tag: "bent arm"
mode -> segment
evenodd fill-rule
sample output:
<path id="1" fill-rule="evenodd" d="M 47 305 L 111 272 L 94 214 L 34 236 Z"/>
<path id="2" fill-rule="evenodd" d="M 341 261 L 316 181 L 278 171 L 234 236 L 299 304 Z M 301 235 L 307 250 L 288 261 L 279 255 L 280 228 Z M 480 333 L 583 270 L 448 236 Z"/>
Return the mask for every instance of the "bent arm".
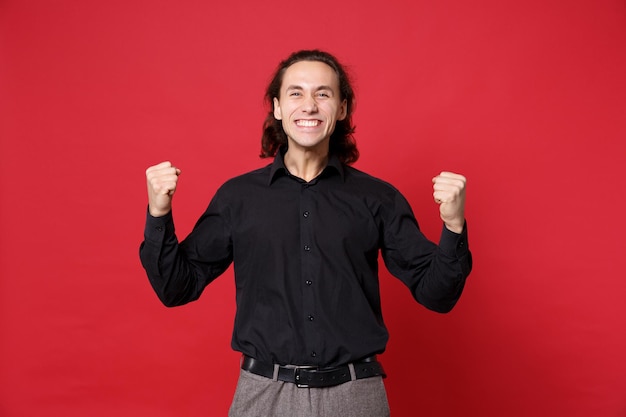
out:
<path id="1" fill-rule="evenodd" d="M 472 270 L 472 257 L 468 247 L 467 224 L 464 224 L 461 233 L 453 233 L 445 226 L 443 227 L 439 243 L 435 250 L 425 271 L 412 278 L 413 286 L 412 291 L 414 296 L 421 304 L 434 311 L 444 313 L 450 312 L 456 304 L 462 293 L 466 280 Z"/>
<path id="2" fill-rule="evenodd" d="M 153 217 L 148 212 L 144 233 L 144 240 L 140 247 L 140 259 L 155 292 L 164 305 L 170 307 L 182 305 L 197 299 L 208 284 L 226 270 L 232 260 L 228 239 L 220 236 L 219 229 L 210 230 L 206 214 L 199 220 L 189 237 L 179 244 L 176 234 L 171 211 L 160 217 Z M 204 253 L 194 245 L 190 245 L 187 241 L 193 242 L 204 239 L 223 243 L 222 250 L 211 253 Z M 217 242 L 213 247 L 221 247 Z"/>
<path id="3" fill-rule="evenodd" d="M 395 202 L 395 206 L 386 225 L 384 244 L 382 251 L 383 258 L 388 269 L 392 274 L 403 281 L 411 291 L 414 298 L 422 305 L 431 310 L 442 313 L 446 313 L 452 310 L 460 297 L 466 280 L 472 269 L 472 259 L 468 244 L 467 231 L 467 224 L 463 225 L 461 233 L 455 233 L 451 231 L 444 225 L 438 245 L 428 240 L 421 232 L 410 207 L 402 196 L 398 195 Z"/>

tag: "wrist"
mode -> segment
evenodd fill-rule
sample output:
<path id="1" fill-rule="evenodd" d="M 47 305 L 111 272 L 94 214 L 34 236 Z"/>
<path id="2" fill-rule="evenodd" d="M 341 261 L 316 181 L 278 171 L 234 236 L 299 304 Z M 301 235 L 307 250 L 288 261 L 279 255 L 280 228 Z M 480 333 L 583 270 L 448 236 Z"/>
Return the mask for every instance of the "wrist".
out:
<path id="1" fill-rule="evenodd" d="M 450 231 L 457 234 L 461 234 L 463 231 L 465 222 L 464 220 L 461 222 L 444 222 L 445 227 Z"/>
<path id="2" fill-rule="evenodd" d="M 149 206 L 148 213 L 153 217 L 162 217 L 166 215 L 171 211 L 171 206 L 166 209 L 160 209 Z"/>

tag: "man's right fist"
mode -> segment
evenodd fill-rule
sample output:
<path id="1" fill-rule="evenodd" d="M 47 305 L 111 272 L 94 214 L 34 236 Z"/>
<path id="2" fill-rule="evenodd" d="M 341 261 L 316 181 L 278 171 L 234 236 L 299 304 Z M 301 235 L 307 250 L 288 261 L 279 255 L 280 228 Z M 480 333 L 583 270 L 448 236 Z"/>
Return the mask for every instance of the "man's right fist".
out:
<path id="1" fill-rule="evenodd" d="M 149 211 L 152 216 L 159 217 L 164 215 L 171 211 L 172 203 L 172 198 L 176 190 L 177 182 L 181 170 L 173 166 L 170 162 L 167 161 L 147 168 L 146 173 L 149 203 Z"/>

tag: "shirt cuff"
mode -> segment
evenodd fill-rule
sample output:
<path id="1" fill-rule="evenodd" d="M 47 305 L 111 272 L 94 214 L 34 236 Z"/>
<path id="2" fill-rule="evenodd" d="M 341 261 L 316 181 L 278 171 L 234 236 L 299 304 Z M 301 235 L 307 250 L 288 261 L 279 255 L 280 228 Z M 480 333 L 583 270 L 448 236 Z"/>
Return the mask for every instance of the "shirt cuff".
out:
<path id="1" fill-rule="evenodd" d="M 174 235 L 174 226 L 172 212 L 168 212 L 166 215 L 158 217 L 152 216 L 147 210 L 146 222 L 144 232 L 144 237 L 146 241 L 162 243 L 166 235 Z"/>
<path id="2" fill-rule="evenodd" d="M 444 226 L 441 234 L 439 246 L 444 253 L 451 257 L 457 258 L 461 258 L 467 255 L 469 251 L 467 229 L 467 222 L 466 222 L 461 233 L 459 234 L 452 232 Z"/>

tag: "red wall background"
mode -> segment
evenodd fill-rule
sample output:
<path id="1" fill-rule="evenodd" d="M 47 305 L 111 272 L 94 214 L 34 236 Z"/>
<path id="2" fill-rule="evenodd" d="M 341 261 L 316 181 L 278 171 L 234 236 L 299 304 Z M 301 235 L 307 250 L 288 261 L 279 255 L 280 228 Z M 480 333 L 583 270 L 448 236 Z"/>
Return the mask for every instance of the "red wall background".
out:
<path id="1" fill-rule="evenodd" d="M 448 315 L 437 315 L 416 304 L 398 280 L 382 272 L 383 305 L 392 339 L 382 359 L 390 376 L 386 381 L 393 416 L 626 416 L 625 190 L 626 134 L 626 3 L 622 0 L 497 1 L 429 0 L 372 2 L 323 0 L 306 3 L 267 1 L 84 1 L 0 0 L 0 417 L 60 416 L 220 416 L 226 414 L 236 382 L 238 355 L 229 349 L 235 299 L 231 270 L 210 286 L 198 302 L 172 310 L 159 305 L 138 262 L 146 204 L 144 169 L 168 158 L 184 170 L 175 203 L 178 233 L 186 236 L 218 186 L 228 178 L 269 162 L 258 159 L 263 90 L 277 62 L 295 49 L 318 47 L 332 51 L 353 70 L 357 91 L 356 132 L 363 158 L 355 166 L 393 183 L 409 198 L 426 234 L 437 240 L 440 227 L 429 179 L 441 170 L 461 171 L 469 178 L 467 214 L 475 267 L 459 305 Z"/>

